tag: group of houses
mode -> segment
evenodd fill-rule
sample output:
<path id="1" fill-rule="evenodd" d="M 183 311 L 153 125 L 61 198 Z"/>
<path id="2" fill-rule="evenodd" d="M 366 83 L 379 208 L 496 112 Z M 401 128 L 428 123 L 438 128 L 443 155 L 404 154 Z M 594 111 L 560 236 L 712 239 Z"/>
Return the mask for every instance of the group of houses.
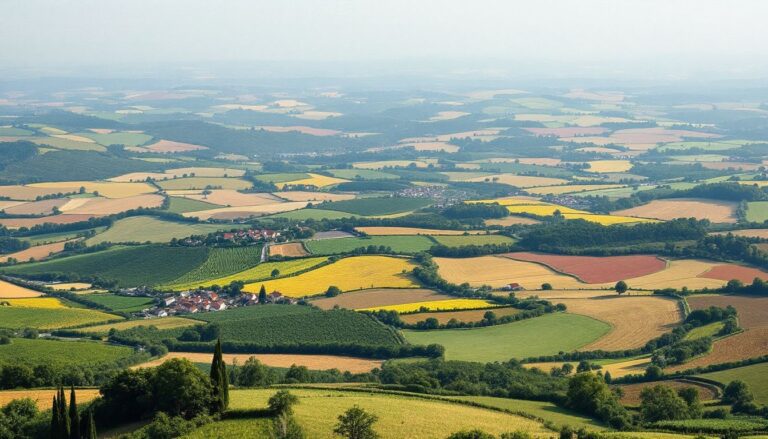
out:
<path id="1" fill-rule="evenodd" d="M 259 305 L 258 294 L 244 293 L 234 297 L 222 295 L 214 291 L 205 289 L 197 289 L 166 296 L 159 298 L 155 306 L 142 312 L 141 316 L 147 318 L 208 312 L 222 311 L 229 308 Z M 297 300 L 283 296 L 280 292 L 275 291 L 267 295 L 265 303 L 282 304 L 296 304 Z"/>

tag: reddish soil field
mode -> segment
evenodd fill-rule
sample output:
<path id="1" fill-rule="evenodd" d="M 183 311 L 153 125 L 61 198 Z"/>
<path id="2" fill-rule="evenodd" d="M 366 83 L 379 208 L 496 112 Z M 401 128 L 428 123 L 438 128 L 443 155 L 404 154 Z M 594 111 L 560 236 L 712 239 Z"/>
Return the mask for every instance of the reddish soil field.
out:
<path id="1" fill-rule="evenodd" d="M 61 224 L 68 224 L 86 221 L 91 218 L 100 216 L 101 215 L 81 214 L 76 214 L 72 215 L 68 214 L 57 215 L 35 218 L 12 218 L 0 219 L 0 225 L 10 228 L 31 227 L 37 225 L 46 223 Z"/>
<path id="2" fill-rule="evenodd" d="M 475 322 L 483 320 L 485 313 L 489 311 L 488 309 L 476 310 L 453 311 L 443 312 L 420 313 L 400 315 L 400 319 L 404 322 L 413 324 L 431 318 L 436 318 L 440 324 L 448 323 L 451 319 L 455 319 L 460 322 Z M 497 317 L 501 317 L 516 314 L 521 311 L 515 308 L 496 308 L 491 310 Z"/>
<path id="3" fill-rule="evenodd" d="M 666 266 L 666 262 L 652 255 L 611 256 L 607 257 L 575 256 L 555 255 L 525 252 L 517 252 L 503 255 L 510 258 L 518 260 L 541 263 L 559 272 L 572 275 L 587 283 L 598 283 L 611 282 L 643 276 L 663 270 Z"/>
<path id="4" fill-rule="evenodd" d="M 712 306 L 725 307 L 730 304 L 737 309 L 740 326 L 746 331 L 714 342 L 712 350 L 709 354 L 684 364 L 665 369 L 665 372 L 683 370 L 709 365 L 741 360 L 764 355 L 768 352 L 768 297 L 730 296 L 726 295 L 691 296 L 688 301 L 692 309 L 700 309 Z"/>
<path id="5" fill-rule="evenodd" d="M 77 239 L 58 242 L 36 246 L 14 253 L 0 256 L 0 263 L 4 263 L 8 261 L 9 258 L 14 258 L 19 262 L 26 262 L 33 258 L 36 260 L 41 260 L 46 258 L 52 254 L 58 253 L 64 250 L 64 248 L 67 243 L 77 241 Z"/>
<path id="6" fill-rule="evenodd" d="M 5 213 L 9 215 L 48 215 L 52 214 L 54 208 L 60 208 L 70 200 L 65 198 L 61 198 L 59 199 L 51 199 L 32 202 L 9 207 L 4 209 Z"/>
<path id="7" fill-rule="evenodd" d="M 756 268 L 742 266 L 734 264 L 725 264 L 716 266 L 702 274 L 698 277 L 702 277 L 727 281 L 734 279 L 737 279 L 745 283 L 751 283 L 756 278 L 760 278 L 764 280 L 768 280 L 768 273 Z"/>
<path id="8" fill-rule="evenodd" d="M 640 394 L 643 389 L 647 387 L 652 387 L 659 385 L 670 387 L 677 391 L 678 390 L 691 387 L 699 391 L 699 398 L 703 401 L 716 400 L 719 396 L 719 391 L 717 387 L 713 385 L 706 385 L 694 382 L 682 380 L 664 380 L 666 381 L 640 383 L 616 386 L 623 390 L 623 395 L 620 399 L 621 403 L 628 406 L 639 406 L 641 402 Z"/>
<path id="9" fill-rule="evenodd" d="M 290 257 L 296 257 L 307 256 L 309 253 L 305 249 L 302 243 L 298 242 L 288 243 L 274 245 L 269 246 L 269 255 L 278 255 Z"/>
<path id="10" fill-rule="evenodd" d="M 533 134 L 540 136 L 574 137 L 577 136 L 593 136 L 602 134 L 608 131 L 608 129 L 600 127 L 565 127 L 561 128 L 524 128 Z"/>
<path id="11" fill-rule="evenodd" d="M 170 141 L 166 140 L 161 140 L 153 144 L 144 147 L 154 152 L 169 153 L 179 152 L 183 152 L 207 149 L 209 149 L 204 146 L 191 144 L 187 143 Z"/>

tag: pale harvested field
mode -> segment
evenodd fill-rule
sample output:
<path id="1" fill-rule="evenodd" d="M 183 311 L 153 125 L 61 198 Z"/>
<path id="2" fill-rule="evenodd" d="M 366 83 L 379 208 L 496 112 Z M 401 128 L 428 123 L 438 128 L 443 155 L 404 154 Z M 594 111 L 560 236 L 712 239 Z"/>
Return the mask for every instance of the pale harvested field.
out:
<path id="1" fill-rule="evenodd" d="M 276 255 L 288 257 L 300 257 L 309 255 L 302 243 L 298 242 L 291 243 L 287 243 L 274 245 L 269 245 L 269 255 L 272 256 Z"/>
<path id="2" fill-rule="evenodd" d="M 632 374 L 643 374 L 645 370 L 650 364 L 650 358 L 646 357 L 645 358 L 635 359 L 608 364 L 603 364 L 601 369 L 604 373 L 609 371 L 613 378 L 617 378 Z M 555 367 L 562 367 L 566 362 L 543 362 L 541 363 L 525 363 L 523 366 L 529 369 L 536 368 L 548 373 Z M 578 362 L 568 362 L 575 368 L 577 366 Z"/>
<path id="3" fill-rule="evenodd" d="M 598 173 L 625 172 L 630 170 L 633 165 L 629 161 L 625 160 L 600 160 L 598 161 L 594 161 L 588 162 L 589 166 L 587 170 L 589 172 Z"/>
<path id="4" fill-rule="evenodd" d="M 387 227 L 372 226 L 368 227 L 357 227 L 356 230 L 363 233 L 373 236 L 404 235 L 431 235 L 435 236 L 448 235 L 464 235 L 465 233 L 472 234 L 483 234 L 486 232 L 482 230 L 471 230 L 467 231 L 459 230 L 452 230 L 430 229 L 406 227 Z"/>
<path id="5" fill-rule="evenodd" d="M 98 215 L 84 214 L 76 214 L 74 215 L 66 214 L 34 218 L 10 218 L 0 219 L 0 225 L 10 228 L 15 228 L 26 227 L 30 228 L 34 226 L 47 223 L 58 224 L 68 224 L 85 221 Z"/>
<path id="6" fill-rule="evenodd" d="M 78 192 L 82 186 L 89 193 L 98 192 L 100 196 L 108 198 L 126 198 L 144 194 L 148 194 L 156 192 L 156 188 L 146 183 L 138 182 L 134 183 L 126 182 L 112 182 L 106 181 L 102 182 L 82 181 L 71 181 L 67 182 L 57 182 L 35 183 L 29 185 L 30 187 L 54 190 L 57 192 Z"/>
<path id="7" fill-rule="evenodd" d="M 46 284 L 46 286 L 55 290 L 69 290 L 73 289 L 78 290 L 83 290 L 91 288 L 92 285 L 90 283 L 76 282 L 66 282 L 64 283 Z"/>
<path id="8" fill-rule="evenodd" d="M 337 369 L 343 372 L 360 373 L 368 372 L 375 368 L 381 368 L 383 360 L 376 360 L 342 356 L 289 354 L 228 354 L 224 353 L 222 358 L 230 367 L 235 359 L 242 366 L 249 358 L 254 357 L 267 366 L 284 368 L 288 368 L 293 365 L 304 366 L 312 370 L 320 370 Z M 184 358 L 196 363 L 210 364 L 212 360 L 212 354 L 202 353 L 170 352 L 164 357 L 132 367 L 133 368 L 158 366 L 168 360 L 176 358 Z"/>
<path id="9" fill-rule="evenodd" d="M 147 177 L 157 180 L 163 180 L 177 178 L 183 178 L 184 176 L 209 177 L 240 177 L 244 175 L 245 171 L 241 169 L 210 167 L 189 167 L 185 168 L 167 169 L 163 173 L 149 172 L 137 172 L 125 174 L 115 177 L 109 179 L 109 181 L 118 182 L 145 181 Z"/>
<path id="10" fill-rule="evenodd" d="M 155 180 L 160 180 L 169 179 L 173 177 L 167 174 L 156 172 L 134 172 L 132 173 L 123 174 L 116 177 L 109 178 L 108 181 L 115 182 L 140 182 L 144 181 L 148 178 Z"/>
<path id="11" fill-rule="evenodd" d="M 482 256 L 473 258 L 434 258 L 434 262 L 439 266 L 439 272 L 447 281 L 459 284 L 466 282 L 473 286 L 489 285 L 495 289 L 511 283 L 518 283 L 527 289 L 540 289 L 543 283 L 550 283 L 555 289 L 576 289 L 589 286 L 572 277 L 558 273 L 542 265 L 535 263 L 518 261 L 503 257 L 491 256 Z"/>
<path id="12" fill-rule="evenodd" d="M 247 218 L 251 216 L 259 216 L 289 211 L 300 209 L 306 207 L 307 202 L 286 202 L 282 203 L 267 204 L 255 206 L 228 207 L 194 212 L 187 212 L 182 215 L 189 217 L 196 217 L 201 220 L 214 219 L 224 219 Z"/>
<path id="13" fill-rule="evenodd" d="M 426 162 L 417 160 L 390 160 L 386 161 L 359 162 L 353 163 L 353 168 L 364 169 L 370 169 L 375 170 L 382 169 L 388 167 L 406 167 L 412 164 L 419 168 L 425 168 L 429 165 Z"/>
<path id="14" fill-rule="evenodd" d="M 488 219 L 484 221 L 485 225 L 490 226 L 494 225 L 499 226 L 505 227 L 513 225 L 528 225 L 539 224 L 540 221 L 530 218 L 514 216 L 511 215 L 504 218 L 496 219 Z"/>
<path id="15" fill-rule="evenodd" d="M 74 238 L 73 240 L 57 242 L 53 243 L 34 246 L 24 250 L 14 253 L 0 256 L 0 263 L 4 263 L 8 261 L 9 258 L 14 258 L 18 262 L 26 262 L 32 259 L 39 261 L 46 258 L 52 254 L 58 253 L 64 250 L 65 244 L 76 241 Z"/>
<path id="16" fill-rule="evenodd" d="M 410 143 L 403 145 L 409 147 L 413 147 L 417 151 L 443 151 L 451 153 L 459 152 L 459 146 L 455 145 L 445 142 L 419 142 L 417 143 Z"/>
<path id="17" fill-rule="evenodd" d="M 73 134 L 55 134 L 51 136 L 54 137 L 63 139 L 70 140 L 77 142 L 92 143 L 96 143 L 95 140 L 86 137 Z"/>
<path id="18" fill-rule="evenodd" d="M 35 187 L 18 185 L 11 185 L 9 186 L 0 186 L 0 197 L 6 197 L 15 200 L 33 201 L 39 196 L 46 196 L 66 192 L 75 192 L 73 191 L 66 191 L 56 188 Z"/>
<path id="19" fill-rule="evenodd" d="M 288 185 L 297 186 L 299 185 L 304 186 L 313 186 L 319 188 L 341 183 L 348 182 L 349 180 L 317 174 L 309 173 L 309 177 L 302 179 L 284 182 L 280 182 L 274 183 L 280 190 Z"/>
<path id="20" fill-rule="evenodd" d="M 355 194 L 324 193 L 326 192 L 295 191 L 285 191 L 283 192 L 277 192 L 272 194 L 275 196 L 290 201 L 308 201 L 312 202 L 321 201 L 338 201 L 347 200 L 355 198 Z"/>
<path id="21" fill-rule="evenodd" d="M 26 288 L 1 280 L 0 281 L 0 299 L 21 298 L 31 298 L 43 296 L 40 292 Z"/>
<path id="22" fill-rule="evenodd" d="M 685 260 L 670 260 L 666 269 L 652 274 L 635 278 L 625 280 L 630 288 L 653 290 L 651 289 L 673 288 L 680 289 L 685 286 L 691 289 L 716 288 L 721 287 L 725 282 L 721 280 L 710 279 L 700 277 L 700 275 L 706 272 L 716 265 L 716 263 L 699 260 L 683 259 Z M 605 285 L 609 287 L 613 285 Z"/>
<path id="23" fill-rule="evenodd" d="M 470 113 L 459 111 L 440 111 L 434 116 L 430 117 L 429 121 L 439 121 L 450 120 L 465 116 L 470 114 Z"/>
<path id="24" fill-rule="evenodd" d="M 543 187 L 533 187 L 525 189 L 527 192 L 539 195 L 551 194 L 555 195 L 581 192 L 594 190 L 609 189 L 624 187 L 622 184 L 607 184 L 603 185 L 598 184 L 594 185 L 567 185 Z"/>
<path id="25" fill-rule="evenodd" d="M 670 331 L 683 320 L 681 309 L 676 300 L 661 297 L 645 296 L 634 296 L 620 297 L 615 295 L 603 297 L 579 299 L 559 299 L 555 302 L 565 304 L 569 313 L 585 315 L 609 323 L 612 327 L 610 332 L 596 341 L 584 346 L 579 350 L 605 350 L 609 351 L 638 348 L 643 346 L 650 340 Z"/>
<path id="26" fill-rule="evenodd" d="M 4 212 L 9 215 L 49 215 L 53 213 L 54 208 L 60 208 L 69 201 L 63 197 L 58 199 L 50 199 L 25 203 L 10 207 L 4 209 Z"/>
<path id="27" fill-rule="evenodd" d="M 522 158 L 516 159 L 519 163 L 524 164 L 546 166 L 557 166 L 563 161 L 558 158 L 541 157 L 539 158 Z"/>
<path id="28" fill-rule="evenodd" d="M 299 119 L 312 120 L 323 120 L 332 117 L 336 117 L 344 115 L 338 112 L 320 111 L 314 110 L 309 110 L 292 116 Z"/>
<path id="29" fill-rule="evenodd" d="M 725 235 L 730 233 L 736 236 L 739 236 L 757 238 L 768 239 L 768 229 L 743 229 L 739 230 L 735 230 L 727 232 L 718 232 L 712 234 Z"/>
<path id="30" fill-rule="evenodd" d="M 24 204 L 27 204 L 23 201 L 22 201 L 0 200 L 0 211 L 4 211 L 6 209 L 16 206 Z"/>
<path id="31" fill-rule="evenodd" d="M 516 297 L 520 298 L 537 297 L 557 303 L 562 299 L 586 299 L 608 297 L 617 297 L 617 293 L 612 289 L 596 289 L 572 290 L 564 289 L 562 290 L 540 290 L 528 291 L 524 290 L 515 292 Z M 652 294 L 652 291 L 640 290 L 628 290 L 623 296 L 647 296 Z M 498 292 L 502 295 L 507 294 L 506 292 Z"/>
<path id="32" fill-rule="evenodd" d="M 124 330 L 134 328 L 141 326 L 147 327 L 152 326 L 162 330 L 172 329 L 197 325 L 201 325 L 201 321 L 179 317 L 172 316 L 168 317 L 123 321 L 119 322 L 83 327 L 77 330 L 84 333 L 92 333 L 97 334 L 109 332 L 111 329 Z"/>
<path id="33" fill-rule="evenodd" d="M 187 143 L 170 141 L 166 140 L 161 140 L 157 142 L 147 146 L 145 148 L 151 151 L 155 152 L 166 153 L 185 152 L 205 149 L 209 149 L 204 146 L 191 144 Z"/>
<path id="34" fill-rule="evenodd" d="M 359 309 L 382 306 L 386 306 L 440 300 L 448 300 L 455 297 L 438 293 L 432 290 L 415 288 L 405 288 L 401 289 L 387 288 L 377 288 L 341 294 L 332 298 L 323 298 L 311 301 L 312 304 L 322 309 L 331 309 L 337 305 L 342 308 L 353 309 Z"/>
<path id="35" fill-rule="evenodd" d="M 715 223 L 734 223 L 738 220 L 735 214 L 737 203 L 731 202 L 701 199 L 685 198 L 678 199 L 654 200 L 647 204 L 628 209 L 612 212 L 612 214 L 648 218 L 653 218 L 663 220 L 669 220 L 677 218 L 686 218 L 693 217 L 699 219 L 707 219 Z"/>
<path id="36" fill-rule="evenodd" d="M 497 175 L 486 176 L 469 179 L 466 181 L 474 182 L 493 181 L 514 186 L 523 188 L 540 186 L 559 185 L 567 183 L 567 180 L 556 178 L 529 176 L 525 176 L 510 174 L 495 174 Z"/>
<path id="37" fill-rule="evenodd" d="M 517 308 L 505 308 L 484 309 L 476 310 L 451 311 L 441 312 L 436 312 L 409 314 L 400 315 L 400 318 L 403 322 L 413 324 L 431 318 L 436 318 L 441 325 L 447 323 L 452 319 L 462 322 L 475 322 L 483 320 L 486 312 L 490 311 L 494 313 L 497 317 L 501 317 L 516 314 L 520 312 Z"/>
<path id="38" fill-rule="evenodd" d="M 63 213 L 70 213 L 71 211 L 79 208 L 90 202 L 92 198 L 81 197 L 83 198 L 71 198 L 62 206 L 58 209 Z"/>
<path id="39" fill-rule="evenodd" d="M 109 215 L 123 212 L 128 210 L 140 208 L 153 208 L 160 207 L 164 200 L 164 196 L 153 194 L 147 194 L 118 199 L 110 199 L 98 197 L 92 198 L 87 198 L 88 202 L 74 209 L 68 210 L 68 214 L 74 214 Z"/>
<path id="40" fill-rule="evenodd" d="M 704 366 L 735 361 L 765 355 L 768 351 L 768 297 L 731 296 L 723 295 L 704 295 L 687 298 L 692 309 L 702 309 L 711 306 L 725 307 L 729 305 L 734 306 L 738 313 L 739 324 L 745 331 L 714 342 L 710 353 L 683 364 L 666 369 L 670 371 L 684 370 Z"/>
<path id="41" fill-rule="evenodd" d="M 57 392 L 57 389 L 27 389 L 23 390 L 6 390 L 0 391 L 0 407 L 3 407 L 15 399 L 29 398 L 35 401 L 39 410 L 43 410 L 50 409 L 52 399 Z M 90 402 L 99 396 L 99 388 L 88 388 L 86 389 L 76 389 L 76 397 L 79 404 Z M 66 389 L 66 395 L 69 399 L 69 389 Z"/>
<path id="42" fill-rule="evenodd" d="M 598 127 L 563 127 L 561 128 L 523 128 L 527 131 L 539 136 L 573 137 L 580 136 L 593 136 L 600 135 L 608 131 L 608 128 Z"/>
<path id="43" fill-rule="evenodd" d="M 231 189 L 214 189 L 207 195 L 203 195 L 201 191 L 191 191 L 187 193 L 176 196 L 202 201 L 222 206 L 232 207 L 253 206 L 257 206 L 270 204 L 281 203 L 280 199 L 268 193 L 244 193 Z"/>

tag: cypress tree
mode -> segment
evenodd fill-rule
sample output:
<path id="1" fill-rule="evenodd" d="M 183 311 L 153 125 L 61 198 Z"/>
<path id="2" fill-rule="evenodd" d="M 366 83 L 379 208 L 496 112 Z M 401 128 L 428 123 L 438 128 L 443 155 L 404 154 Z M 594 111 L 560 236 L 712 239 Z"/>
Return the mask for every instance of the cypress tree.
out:
<path id="1" fill-rule="evenodd" d="M 222 352 L 220 338 L 216 344 L 213 358 L 211 366 L 210 376 L 213 386 L 213 411 L 220 413 L 226 410 L 229 401 L 228 394 L 228 378 Z"/>
<path id="2" fill-rule="evenodd" d="M 66 398 L 63 386 L 59 388 L 58 405 L 59 405 L 58 410 L 59 428 L 58 437 L 64 439 L 69 439 L 70 426 L 69 417 L 67 414 L 67 405 Z"/>
<path id="3" fill-rule="evenodd" d="M 59 419 L 59 415 L 58 411 L 59 407 L 56 393 L 53 397 L 52 407 L 51 411 L 52 413 L 51 417 L 50 430 L 50 435 L 51 439 L 59 439 L 59 426 L 60 424 Z"/>
<path id="4" fill-rule="evenodd" d="M 71 386 L 70 398 L 69 413 L 70 428 L 69 439 L 81 439 L 80 432 L 80 420 L 78 411 L 77 407 L 76 396 L 74 386 Z"/>
<path id="5" fill-rule="evenodd" d="M 88 417 L 87 422 L 85 425 L 85 429 L 82 438 L 85 439 L 97 439 L 97 433 L 94 419 L 93 414 L 93 410 L 92 408 L 88 410 Z"/>
<path id="6" fill-rule="evenodd" d="M 258 298 L 258 302 L 261 304 L 265 304 L 267 299 L 267 295 L 266 290 L 263 284 L 262 283 L 259 293 Z"/>

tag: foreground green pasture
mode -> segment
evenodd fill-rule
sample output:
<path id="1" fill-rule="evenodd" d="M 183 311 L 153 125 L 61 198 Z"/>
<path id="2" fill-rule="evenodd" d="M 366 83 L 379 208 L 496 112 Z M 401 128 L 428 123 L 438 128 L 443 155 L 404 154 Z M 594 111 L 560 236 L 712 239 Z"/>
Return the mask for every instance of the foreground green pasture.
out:
<path id="1" fill-rule="evenodd" d="M 456 247 L 472 245 L 506 244 L 511 244 L 515 241 L 507 236 L 499 235 L 445 235 L 441 236 L 435 236 L 433 237 L 439 244 L 450 247 Z"/>
<path id="2" fill-rule="evenodd" d="M 261 261 L 262 245 L 253 245 L 255 246 L 227 248 L 210 248 L 207 259 L 200 265 L 172 281 L 173 284 L 184 284 L 197 285 L 213 279 L 219 278 L 240 272 L 256 265 Z"/>
<path id="3" fill-rule="evenodd" d="M 112 294 L 91 294 L 87 296 L 87 300 L 109 308 L 113 311 L 132 312 L 140 311 L 150 307 L 154 302 L 153 298 L 141 297 L 123 296 Z"/>
<path id="4" fill-rule="evenodd" d="M 446 347 L 446 359 L 483 362 L 502 361 L 511 359 L 556 354 L 561 351 L 569 352 L 592 342 L 608 332 L 611 328 L 608 324 L 585 316 L 563 313 L 556 313 L 512 323 L 479 328 L 425 331 L 405 330 L 403 334 L 410 343 L 426 345 L 436 343 Z"/>
<path id="5" fill-rule="evenodd" d="M 120 319 L 120 317 L 115 315 L 95 310 L 78 308 L 27 308 L 8 306 L 0 306 L 0 327 L 13 329 L 32 328 L 47 330 L 57 329 L 90 324 L 95 324 L 105 322 L 111 320 Z"/>
<path id="6" fill-rule="evenodd" d="M 726 385 L 733 380 L 741 380 L 747 383 L 754 396 L 757 403 L 762 404 L 768 404 L 768 362 L 721 371 L 699 375 L 702 377 L 716 381 Z"/>

